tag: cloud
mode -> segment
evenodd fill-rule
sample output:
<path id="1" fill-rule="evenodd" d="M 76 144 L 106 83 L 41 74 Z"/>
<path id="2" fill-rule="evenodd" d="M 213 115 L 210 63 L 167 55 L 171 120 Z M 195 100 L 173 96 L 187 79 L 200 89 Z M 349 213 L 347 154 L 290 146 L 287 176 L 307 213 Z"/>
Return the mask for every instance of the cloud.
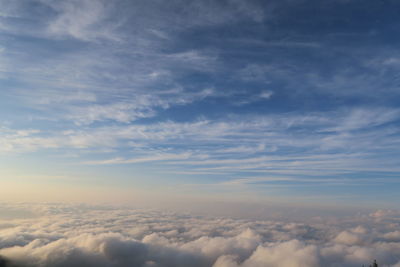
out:
<path id="1" fill-rule="evenodd" d="M 86 162 L 83 164 L 94 165 L 99 165 L 120 164 L 130 164 L 147 162 L 158 161 L 164 161 L 179 160 L 186 159 L 190 158 L 191 154 L 189 153 L 184 153 L 180 154 L 163 154 L 148 156 L 150 157 L 136 158 L 129 159 L 117 158 L 99 161 L 92 161 Z"/>
<path id="2" fill-rule="evenodd" d="M 81 125 L 90 124 L 97 121 L 103 121 L 112 120 L 124 123 L 128 123 L 137 119 L 142 118 L 151 117 L 155 115 L 155 113 L 151 106 L 153 105 L 146 105 L 138 106 L 133 104 L 121 103 L 115 103 L 110 105 L 89 105 L 91 106 L 73 108 L 72 113 L 73 114 L 67 115 L 67 118 L 73 120 L 76 124 Z"/>
<path id="3" fill-rule="evenodd" d="M 110 13 L 111 5 L 108 5 L 106 1 L 97 0 L 93 1 L 67 1 L 63 2 L 51 1 L 43 1 L 57 12 L 56 19 L 50 22 L 48 26 L 48 32 L 53 35 L 61 37 L 69 36 L 75 38 L 85 41 L 92 41 L 100 38 L 118 41 L 119 39 L 115 33 L 116 29 L 119 25 L 118 21 L 111 23 L 107 23 L 107 18 Z"/>
<path id="4" fill-rule="evenodd" d="M 356 233 L 349 231 L 344 231 L 340 233 L 339 233 L 337 237 L 333 240 L 335 240 L 335 242 L 349 245 L 357 245 L 362 243 L 362 239 L 360 235 Z"/>
<path id="5" fill-rule="evenodd" d="M 337 128 L 331 129 L 339 132 L 343 132 L 355 130 L 361 130 L 367 128 L 371 128 L 383 125 L 397 120 L 398 116 L 399 118 L 400 111 L 396 109 L 363 109 L 359 108 L 350 111 L 349 115 L 343 118 L 342 121 Z"/>
<path id="6" fill-rule="evenodd" d="M 252 154 L 253 153 L 265 151 L 265 150 L 270 151 L 274 151 L 276 148 L 273 147 L 269 149 L 266 149 L 265 144 L 261 143 L 254 147 L 248 146 L 238 146 L 226 148 L 216 151 L 219 153 L 248 153 Z"/>
<path id="7" fill-rule="evenodd" d="M 21 219 L 7 218 L 8 224 L 0 229 L 0 258 L 14 266 L 42 266 L 46 267 L 77 266 L 113 266 L 117 267 L 134 266 L 148 267 L 152 266 L 239 267 L 275 266 L 290 267 L 310 266 L 315 267 L 332 267 L 336 266 L 357 267 L 370 263 L 376 258 L 381 266 L 396 266 L 398 262 L 400 244 L 392 239 L 383 241 L 382 236 L 391 236 L 391 229 L 398 226 L 399 212 L 392 211 L 390 218 L 376 224 L 373 217 L 358 215 L 351 217 L 339 217 L 334 220 L 328 218 L 310 219 L 306 222 L 267 220 L 216 218 L 151 210 L 98 206 L 55 204 L 20 204 L 13 208 L 32 210 L 36 217 Z M 353 235 L 361 235 L 365 237 L 362 242 Z M 395 227 L 392 220 L 398 220 Z"/>
<path id="8" fill-rule="evenodd" d="M 191 122 L 164 121 L 149 123 L 132 123 L 136 112 L 152 106 L 158 99 L 153 97 L 136 105 L 127 103 L 104 106 L 96 106 L 92 109 L 82 109 L 70 127 L 62 127 L 62 131 L 24 128 L 16 129 L 3 126 L 0 133 L 1 150 L 3 153 L 37 151 L 49 149 L 57 151 L 73 150 L 82 156 L 76 158 L 77 163 L 102 164 L 134 164 L 152 161 L 156 164 L 169 164 L 168 172 L 199 174 L 210 172 L 226 175 L 234 172 L 241 175 L 228 178 L 233 183 L 250 184 L 254 181 L 296 183 L 343 184 L 367 182 L 372 183 L 395 182 L 389 172 L 398 171 L 398 162 L 390 154 L 393 145 L 398 143 L 396 122 L 398 109 L 360 109 L 301 114 L 290 113 L 249 117 L 245 115 L 232 117 L 228 120 L 215 120 L 201 119 Z M 348 175 L 367 171 L 380 172 L 381 180 L 370 177 L 359 177 L 359 180 L 349 179 Z M 100 153 L 96 158 L 85 158 L 82 153 L 89 150 Z M 118 124 L 105 124 L 91 125 L 106 119 L 119 120 Z M 183 97 L 191 102 L 194 95 Z M 362 122 L 352 123 L 349 129 L 349 121 L 356 120 Z M 205 92 L 196 96 L 203 97 L 209 94 Z M 169 105 L 169 100 L 164 99 L 164 105 Z M 330 176 L 339 174 L 336 180 Z M 248 182 L 244 181 L 243 177 L 249 178 Z"/>
<path id="9" fill-rule="evenodd" d="M 317 247 L 312 245 L 305 246 L 302 242 L 296 240 L 285 242 L 271 246 L 266 247 L 260 246 L 254 251 L 252 255 L 241 264 L 239 265 L 234 261 L 230 263 L 222 262 L 221 266 L 217 259 L 217 261 L 214 265 L 214 267 L 225 266 L 245 266 L 249 267 L 251 266 L 255 267 L 270 266 L 290 266 L 297 267 L 306 266 L 315 267 L 320 266 L 319 260 L 317 252 Z"/>

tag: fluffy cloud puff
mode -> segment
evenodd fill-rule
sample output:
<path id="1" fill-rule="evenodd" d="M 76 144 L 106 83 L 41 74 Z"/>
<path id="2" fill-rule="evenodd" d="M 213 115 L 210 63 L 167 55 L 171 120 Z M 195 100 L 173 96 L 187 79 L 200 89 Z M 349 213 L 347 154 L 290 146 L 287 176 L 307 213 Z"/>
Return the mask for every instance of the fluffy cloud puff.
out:
<path id="1" fill-rule="evenodd" d="M 400 240 L 399 236 L 400 216 L 395 212 L 376 212 L 372 214 L 332 220 L 316 220 L 308 222 L 266 221 L 246 219 L 212 218 L 165 212 L 124 208 L 97 207 L 47 204 L 47 205 L 26 205 L 12 208 L 29 210 L 30 217 L 14 219 L 10 218 L 0 220 L 0 266 L 33 267 L 39 266 L 50 267 L 79 266 L 114 267 L 136 266 L 151 267 L 188 267 L 261 267 L 278 266 L 283 267 L 356 266 L 369 265 L 374 258 L 383 266 L 400 266 Z"/>

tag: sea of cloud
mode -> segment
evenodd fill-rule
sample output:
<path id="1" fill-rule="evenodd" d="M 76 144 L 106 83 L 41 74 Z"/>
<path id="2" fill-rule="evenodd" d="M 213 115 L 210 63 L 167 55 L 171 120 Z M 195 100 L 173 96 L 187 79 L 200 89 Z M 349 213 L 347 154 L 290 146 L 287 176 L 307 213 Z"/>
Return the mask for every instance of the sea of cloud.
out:
<path id="1" fill-rule="evenodd" d="M 180 267 L 259 267 L 277 266 L 281 267 L 354 266 L 361 267 L 364 263 L 367 267 L 375 258 L 381 266 L 400 266 L 400 213 L 395 211 L 381 210 L 368 214 L 357 214 L 351 217 L 333 218 L 310 218 L 309 222 L 301 221 L 240 219 L 200 216 L 181 213 L 118 207 L 57 204 L 2 204 L 0 210 L 0 266 L 86 267 L 127 266 L 159 267 L 163 266 Z"/>

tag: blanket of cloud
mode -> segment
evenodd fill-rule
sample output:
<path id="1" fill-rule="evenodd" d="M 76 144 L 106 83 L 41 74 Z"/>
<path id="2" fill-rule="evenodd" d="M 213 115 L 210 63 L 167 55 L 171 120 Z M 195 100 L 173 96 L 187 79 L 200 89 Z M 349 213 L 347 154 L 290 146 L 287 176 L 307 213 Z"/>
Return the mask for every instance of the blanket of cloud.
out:
<path id="1" fill-rule="evenodd" d="M 149 266 L 237 267 L 278 266 L 282 267 L 355 266 L 369 265 L 375 258 L 381 266 L 400 266 L 400 212 L 382 209 L 369 214 L 359 214 L 348 217 L 331 219 L 319 217 L 311 218 L 306 222 L 279 220 L 265 220 L 216 218 L 150 210 L 96 206 L 57 204 L 30 204 L 8 205 L 2 204 L 2 213 L 10 212 L 19 215 L 0 220 L 0 266 L 49 266 L 53 267 L 70 266 L 94 266 L 98 267 L 109 266 Z"/>

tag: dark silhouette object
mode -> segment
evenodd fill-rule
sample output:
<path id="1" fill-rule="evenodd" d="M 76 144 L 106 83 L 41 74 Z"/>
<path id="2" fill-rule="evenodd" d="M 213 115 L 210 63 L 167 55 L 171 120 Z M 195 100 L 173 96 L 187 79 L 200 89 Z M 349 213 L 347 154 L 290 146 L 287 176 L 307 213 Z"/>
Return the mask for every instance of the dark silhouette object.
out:
<path id="1" fill-rule="evenodd" d="M 369 267 L 378 267 L 377 261 L 375 259 L 372 265 L 369 265 Z M 365 267 L 365 265 L 362 265 L 362 267 Z"/>
<path id="2" fill-rule="evenodd" d="M 0 255 L 0 267 L 17 267 L 19 266 L 15 265 L 7 259 L 6 259 Z"/>
<path id="3" fill-rule="evenodd" d="M 0 267 L 9 267 L 10 266 L 9 261 L 0 256 Z"/>
<path id="4" fill-rule="evenodd" d="M 378 267 L 377 261 L 375 259 L 372 265 L 369 265 L 369 267 Z"/>

